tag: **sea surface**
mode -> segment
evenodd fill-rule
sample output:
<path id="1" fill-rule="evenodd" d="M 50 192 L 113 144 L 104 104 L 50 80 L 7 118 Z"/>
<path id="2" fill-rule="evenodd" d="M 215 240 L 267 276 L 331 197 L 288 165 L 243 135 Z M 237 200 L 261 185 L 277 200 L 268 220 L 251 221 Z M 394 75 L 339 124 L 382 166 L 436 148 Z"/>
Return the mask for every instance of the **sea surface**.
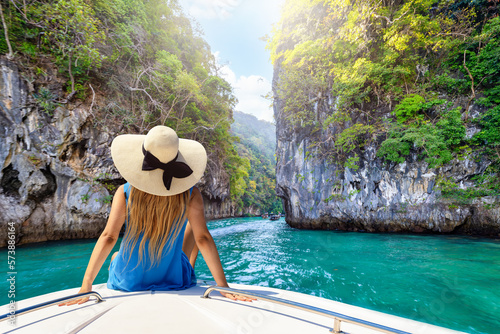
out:
<path id="1" fill-rule="evenodd" d="M 207 223 L 217 245 L 229 282 L 265 286 L 301 292 L 470 333 L 500 334 L 500 240 L 457 236 L 437 236 L 355 233 L 328 231 L 312 231 L 292 229 L 283 220 L 271 221 L 258 218 L 237 218 L 211 221 Z M 19 300 L 54 291 L 80 286 L 95 240 L 76 240 L 60 242 L 48 242 L 16 247 L 16 299 Z M 195 267 L 199 279 L 212 280 L 211 273 L 200 255 Z M 8 304 L 8 281 L 0 281 L 0 305 Z M 94 283 L 102 283 L 107 281 L 109 261 L 108 257 Z M 9 271 L 7 263 L 7 249 L 1 249 L 0 257 L 4 259 L 5 272 Z"/>

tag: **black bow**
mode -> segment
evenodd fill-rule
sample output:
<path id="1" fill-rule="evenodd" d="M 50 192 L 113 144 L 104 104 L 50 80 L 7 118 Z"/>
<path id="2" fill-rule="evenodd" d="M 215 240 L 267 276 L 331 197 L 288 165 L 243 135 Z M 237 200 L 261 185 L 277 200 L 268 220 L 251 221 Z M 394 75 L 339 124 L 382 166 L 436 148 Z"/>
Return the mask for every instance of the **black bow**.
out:
<path id="1" fill-rule="evenodd" d="M 163 163 L 151 153 L 145 150 L 144 146 L 142 146 L 144 157 L 142 168 L 143 171 L 149 171 L 157 169 L 161 169 L 164 171 L 163 176 L 163 182 L 167 190 L 170 190 L 171 183 L 173 177 L 179 178 L 183 178 L 187 177 L 193 173 L 192 169 L 184 162 L 177 162 L 178 155 L 171 161 L 167 163 Z"/>

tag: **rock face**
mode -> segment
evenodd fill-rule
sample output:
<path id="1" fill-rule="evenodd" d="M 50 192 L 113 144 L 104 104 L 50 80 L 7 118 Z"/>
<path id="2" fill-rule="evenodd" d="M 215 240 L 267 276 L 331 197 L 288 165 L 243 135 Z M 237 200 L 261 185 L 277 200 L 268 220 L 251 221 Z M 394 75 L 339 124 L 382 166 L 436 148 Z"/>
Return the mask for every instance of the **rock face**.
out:
<path id="1" fill-rule="evenodd" d="M 113 166 L 109 149 L 112 140 L 120 129 L 103 129 L 93 123 L 94 116 L 90 107 L 91 103 L 60 104 L 53 112 L 47 113 L 39 107 L 35 100 L 33 86 L 24 80 L 16 64 L 0 58 L 1 79 L 0 84 L 0 227 L 0 247 L 6 246 L 8 238 L 6 225 L 14 222 L 17 244 L 65 239 L 98 237 L 105 225 L 109 212 L 113 189 L 124 181 Z M 233 206 L 229 201 L 229 178 L 223 172 L 221 167 L 212 162 L 209 167 L 210 177 L 201 180 L 199 186 L 206 199 L 207 218 L 212 219 L 235 215 Z M 57 75 L 55 70 L 50 75 L 57 84 Z"/>
<path id="2" fill-rule="evenodd" d="M 432 169 L 426 162 L 418 160 L 416 154 L 401 164 L 388 164 L 376 156 L 376 146 L 365 147 L 360 156 L 359 167 L 356 171 L 333 164 L 329 164 L 325 159 L 307 156 L 307 151 L 313 141 L 326 143 L 336 130 L 331 128 L 312 135 L 309 128 L 293 129 L 283 115 L 283 101 L 275 100 L 274 106 L 277 134 L 277 171 L 277 193 L 284 201 L 287 222 L 290 226 L 298 228 L 378 232 L 450 233 L 500 236 L 500 199 L 491 197 L 478 199 L 467 205 L 456 205 L 440 197 L 440 191 L 436 186 L 437 176 L 447 179 L 454 179 L 461 188 L 472 186 L 471 177 L 482 173 L 488 165 L 489 161 L 481 160 L 473 154 L 463 158 L 453 160 L 444 167 Z M 328 103 L 317 106 L 315 111 L 318 119 L 324 120 L 333 104 Z M 471 116 L 477 114 L 481 111 L 474 105 L 469 112 Z M 470 127 L 466 134 L 470 136 L 479 130 Z M 275 69 L 275 84 L 280 70 Z"/>
<path id="3" fill-rule="evenodd" d="M 108 175 L 111 179 L 120 177 L 113 168 L 108 152 L 111 135 L 93 128 L 87 107 L 69 105 L 58 107 L 52 115 L 36 109 L 29 86 L 22 78 L 15 64 L 2 59 L 0 63 L 2 79 L 0 83 L 0 184 L 0 224 L 15 223 L 17 243 L 25 243 L 68 238 L 85 238 L 98 236 L 104 227 L 109 210 L 109 191 L 102 185 L 93 180 L 99 175 Z M 5 246 L 7 229 L 3 227 L 0 232 L 0 246 Z"/>
<path id="4" fill-rule="evenodd" d="M 209 162 L 210 166 L 206 167 L 210 172 L 206 173 L 197 186 L 200 188 L 204 198 L 205 216 L 207 220 L 209 220 L 229 217 L 252 216 L 260 215 L 260 211 L 257 207 L 239 208 L 230 200 L 230 188 L 228 175 L 223 172 L 223 168 L 214 164 L 214 162 Z"/>

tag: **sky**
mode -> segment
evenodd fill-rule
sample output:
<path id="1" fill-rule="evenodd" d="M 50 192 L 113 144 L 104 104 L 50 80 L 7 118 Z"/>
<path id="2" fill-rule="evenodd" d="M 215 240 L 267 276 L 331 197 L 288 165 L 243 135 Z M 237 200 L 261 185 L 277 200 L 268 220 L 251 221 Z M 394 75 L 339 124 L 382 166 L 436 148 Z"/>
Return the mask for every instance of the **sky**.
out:
<path id="1" fill-rule="evenodd" d="M 271 33 L 272 24 L 279 21 L 280 9 L 285 0 L 178 0 L 185 14 L 194 19 L 202 29 L 204 38 L 210 46 L 212 52 L 217 58 L 222 67 L 221 74 L 233 87 L 234 93 L 238 100 L 235 110 L 254 115 L 259 119 L 274 122 L 271 100 L 263 98 L 271 92 L 271 86 L 273 69 L 271 64 L 269 51 L 265 49 L 266 42 L 259 39 Z"/>

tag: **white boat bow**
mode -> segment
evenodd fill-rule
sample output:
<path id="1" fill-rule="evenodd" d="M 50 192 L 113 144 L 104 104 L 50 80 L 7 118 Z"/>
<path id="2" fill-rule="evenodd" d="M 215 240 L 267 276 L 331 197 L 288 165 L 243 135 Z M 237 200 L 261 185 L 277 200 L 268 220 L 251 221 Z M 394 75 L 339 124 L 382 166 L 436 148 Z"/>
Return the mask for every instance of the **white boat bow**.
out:
<path id="1" fill-rule="evenodd" d="M 216 292 L 212 292 L 209 298 L 202 298 L 210 285 L 200 282 L 195 287 L 180 291 L 159 291 L 125 292 L 108 289 L 105 284 L 94 285 L 93 290 L 103 297 L 104 302 L 90 301 L 81 305 L 63 306 L 51 306 L 15 316 L 15 324 L 11 324 L 8 318 L 0 324 L 0 333 L 45 333 L 49 334 L 70 333 L 194 333 L 215 334 L 228 333 L 235 334 L 286 333 L 323 334 L 332 333 L 370 334 L 385 333 L 450 334 L 459 332 L 322 298 L 295 292 L 265 287 L 234 284 L 230 284 L 231 288 L 241 290 L 260 299 L 250 303 L 230 300 L 221 296 Z M 17 311 L 61 298 L 76 294 L 80 288 L 74 288 L 31 298 L 17 302 Z M 1 308 L 9 313 L 8 304 Z M 372 324 L 380 328 L 367 328 Z"/>

